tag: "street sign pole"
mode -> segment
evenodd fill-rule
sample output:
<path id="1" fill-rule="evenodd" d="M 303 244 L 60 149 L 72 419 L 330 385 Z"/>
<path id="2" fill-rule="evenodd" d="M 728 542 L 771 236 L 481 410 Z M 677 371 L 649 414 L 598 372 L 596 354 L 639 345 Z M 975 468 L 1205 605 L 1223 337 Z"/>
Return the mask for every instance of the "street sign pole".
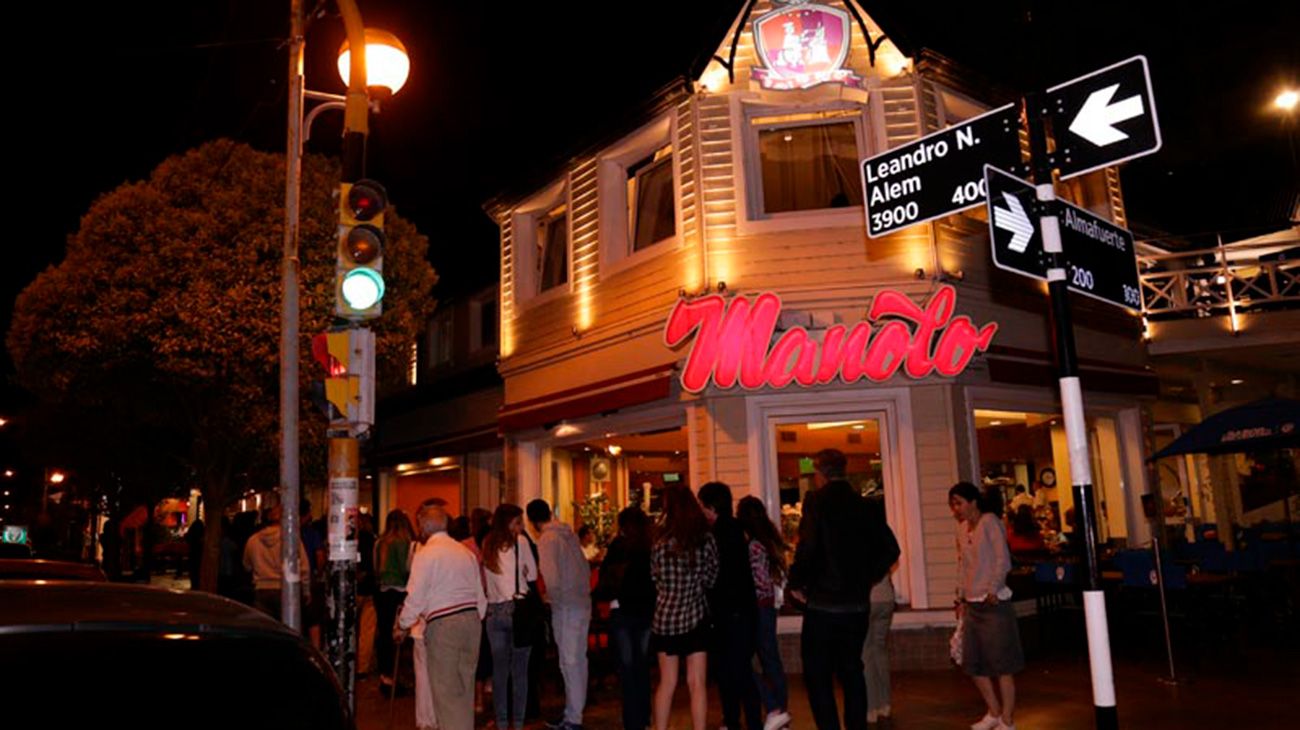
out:
<path id="1" fill-rule="evenodd" d="M 1075 535 L 1082 533 L 1087 570 L 1087 582 L 1083 593 L 1096 723 L 1098 730 L 1115 730 L 1118 726 L 1112 665 L 1104 594 L 1101 589 L 1097 559 L 1097 517 L 1094 505 L 1088 439 L 1069 302 L 1066 266 L 1044 123 L 1045 110 L 1041 96 L 1030 94 L 1025 101 L 1038 204 L 1036 215 L 1048 264 L 1047 272 L 1053 338 L 1074 498 Z"/>

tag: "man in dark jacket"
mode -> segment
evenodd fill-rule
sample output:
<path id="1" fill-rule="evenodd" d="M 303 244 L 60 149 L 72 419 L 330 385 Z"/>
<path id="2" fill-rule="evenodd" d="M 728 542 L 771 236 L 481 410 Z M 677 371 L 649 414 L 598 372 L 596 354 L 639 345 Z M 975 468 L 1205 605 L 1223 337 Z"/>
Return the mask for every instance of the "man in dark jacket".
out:
<path id="1" fill-rule="evenodd" d="M 719 572 L 716 582 L 708 594 L 709 609 L 715 629 L 715 651 L 709 665 L 716 667 L 723 710 L 723 725 L 730 730 L 739 730 L 742 706 L 748 730 L 762 730 L 764 724 L 752 664 L 756 649 L 757 599 L 749 557 L 748 543 L 741 525 L 733 516 L 733 502 L 730 488 L 722 482 L 710 482 L 699 488 L 698 497 L 704 513 L 710 524 L 719 552 Z"/>
<path id="2" fill-rule="evenodd" d="M 826 448 L 815 456 L 819 488 L 805 497 L 795 558 L 790 570 L 788 584 L 793 599 L 806 604 L 801 641 L 801 653 L 809 703 L 818 730 L 841 730 L 831 677 L 838 677 L 845 697 L 844 726 L 849 730 L 866 730 L 866 689 L 861 654 L 868 630 L 871 588 L 897 557 L 897 547 L 889 549 L 870 518 L 868 502 L 845 480 L 847 460 L 841 451 Z"/>

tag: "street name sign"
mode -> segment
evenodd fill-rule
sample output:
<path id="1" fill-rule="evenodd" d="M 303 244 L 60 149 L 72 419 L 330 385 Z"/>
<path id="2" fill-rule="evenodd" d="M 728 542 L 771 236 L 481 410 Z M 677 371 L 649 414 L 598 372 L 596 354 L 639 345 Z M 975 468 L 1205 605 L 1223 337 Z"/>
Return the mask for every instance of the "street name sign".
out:
<path id="1" fill-rule="evenodd" d="M 1043 98 L 1046 114 L 1050 120 L 1057 146 L 1052 161 L 1065 179 L 1156 152 L 1162 145 L 1147 59 L 1140 55 L 1047 89 Z"/>
<path id="2" fill-rule="evenodd" d="M 1056 200 L 1067 286 L 1075 292 L 1134 311 L 1140 310 L 1141 303 L 1134 237 L 1131 232 L 1066 201 Z M 1046 281 L 1048 260 L 1034 210 L 1037 203 L 1033 184 L 986 165 L 987 208 L 994 263 L 999 268 Z"/>
<path id="3" fill-rule="evenodd" d="M 1021 169 L 1019 108 L 1014 104 L 1008 104 L 943 130 L 936 132 L 869 158 L 861 162 L 868 237 L 879 238 L 899 229 L 952 214 L 982 204 L 985 198 L 983 167 L 987 163 L 1004 170 Z"/>

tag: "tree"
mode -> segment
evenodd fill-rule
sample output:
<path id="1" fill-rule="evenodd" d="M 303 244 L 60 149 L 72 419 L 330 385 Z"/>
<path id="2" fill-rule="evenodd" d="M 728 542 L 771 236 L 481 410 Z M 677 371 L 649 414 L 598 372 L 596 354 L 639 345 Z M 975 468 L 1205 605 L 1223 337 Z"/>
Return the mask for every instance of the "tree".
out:
<path id="1" fill-rule="evenodd" d="M 162 162 L 145 181 L 126 183 L 95 201 L 68 242 L 65 260 L 41 273 L 19 296 L 7 342 L 20 383 L 47 401 L 106 412 L 123 425 L 123 433 L 175 433 L 173 457 L 189 467 L 212 515 L 206 533 L 201 587 L 214 590 L 221 535 L 219 515 L 232 498 L 235 474 L 247 474 L 256 483 L 275 483 L 279 438 L 279 314 L 285 168 L 283 156 L 260 152 L 240 143 L 220 139 Z M 310 357 L 310 336 L 333 324 L 338 164 L 312 155 L 303 162 L 300 239 L 301 280 L 301 432 L 303 481 L 324 478 L 324 419 L 304 401 L 308 383 L 319 374 Z M 386 219 L 384 315 L 368 324 L 376 333 L 377 368 L 381 383 L 402 377 L 409 349 L 434 306 L 430 293 L 437 276 L 427 261 L 427 239 L 391 210 Z M 156 444 L 138 444 L 142 453 L 157 452 Z"/>

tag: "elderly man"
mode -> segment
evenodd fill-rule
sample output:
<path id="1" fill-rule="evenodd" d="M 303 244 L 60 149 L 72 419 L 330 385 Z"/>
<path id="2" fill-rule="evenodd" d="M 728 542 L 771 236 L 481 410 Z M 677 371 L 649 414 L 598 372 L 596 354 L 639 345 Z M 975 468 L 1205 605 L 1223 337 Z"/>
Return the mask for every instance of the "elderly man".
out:
<path id="1" fill-rule="evenodd" d="M 407 587 L 407 597 L 398 618 L 395 638 L 404 639 L 417 621 L 426 622 L 424 636 L 435 714 L 442 730 L 471 730 L 474 726 L 474 675 L 478 659 L 481 622 L 486 612 L 486 598 L 480 577 L 478 561 L 470 550 L 453 539 L 446 533 L 449 517 L 444 507 L 434 504 L 425 504 L 416 516 L 421 532 L 430 537 L 414 558 Z"/>

